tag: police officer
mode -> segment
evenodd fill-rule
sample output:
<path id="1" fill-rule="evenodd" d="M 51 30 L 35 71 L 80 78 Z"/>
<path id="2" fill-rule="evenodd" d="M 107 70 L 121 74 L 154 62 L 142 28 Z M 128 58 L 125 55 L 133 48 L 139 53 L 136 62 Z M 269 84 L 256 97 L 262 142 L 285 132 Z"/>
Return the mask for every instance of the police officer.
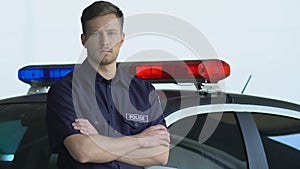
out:
<path id="1" fill-rule="evenodd" d="M 48 92 L 46 121 L 50 143 L 52 150 L 58 154 L 58 159 L 57 164 L 59 169 L 74 169 L 78 168 L 89 169 L 97 169 L 128 168 L 133 169 L 156 164 L 162 165 L 167 163 L 169 151 L 170 137 L 167 130 L 160 103 L 153 86 L 149 83 L 135 77 L 129 74 L 118 66 L 116 62 L 120 47 L 122 46 L 124 41 L 123 24 L 123 13 L 118 7 L 108 2 L 102 1 L 98 1 L 85 8 L 81 18 L 83 33 L 81 36 L 82 43 L 87 50 L 88 56 L 78 69 L 72 72 L 52 86 Z"/>

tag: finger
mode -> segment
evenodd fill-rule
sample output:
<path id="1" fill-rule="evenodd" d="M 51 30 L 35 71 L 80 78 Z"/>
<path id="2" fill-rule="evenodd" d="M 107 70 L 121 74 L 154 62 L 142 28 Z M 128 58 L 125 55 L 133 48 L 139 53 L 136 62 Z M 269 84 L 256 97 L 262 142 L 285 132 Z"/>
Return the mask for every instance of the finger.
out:
<path id="1" fill-rule="evenodd" d="M 90 124 L 88 120 L 87 119 L 77 118 L 79 119 L 75 119 L 76 124 L 77 123 L 84 124 Z"/>
<path id="2" fill-rule="evenodd" d="M 138 137 L 142 137 L 153 136 L 161 134 L 158 132 L 164 131 L 166 128 L 162 125 L 153 125 L 155 126 L 151 126 L 147 128 L 140 133 L 136 135 Z"/>
<path id="3" fill-rule="evenodd" d="M 169 144 L 171 140 L 170 139 L 170 135 L 167 133 L 165 133 L 159 136 L 161 136 L 161 140 L 162 139 L 168 142 Z"/>
<path id="4" fill-rule="evenodd" d="M 163 130 L 167 131 L 166 127 L 160 124 L 156 125 L 149 127 L 153 130 Z"/>
<path id="5" fill-rule="evenodd" d="M 90 128 L 94 127 L 86 120 L 85 119 L 81 120 L 77 120 L 71 124 L 74 126 L 81 126 L 89 128 Z"/>
<path id="6" fill-rule="evenodd" d="M 81 124 L 74 124 L 73 127 L 74 129 L 81 130 L 91 130 L 91 127 L 90 126 L 86 126 Z"/>
<path id="7" fill-rule="evenodd" d="M 168 132 L 160 130 L 156 130 L 158 131 L 154 131 L 150 133 L 149 132 L 149 136 L 162 136 L 168 138 L 170 137 L 170 134 Z"/>
<path id="8" fill-rule="evenodd" d="M 161 135 L 168 135 L 170 134 L 166 131 L 162 130 L 159 130 L 155 131 L 156 134 Z"/>
<path id="9" fill-rule="evenodd" d="M 74 120 L 76 121 L 75 122 L 79 123 L 80 122 L 84 120 L 85 119 L 79 118 Z"/>
<path id="10" fill-rule="evenodd" d="M 165 140 L 160 140 L 159 143 L 161 145 L 168 147 L 170 146 L 170 143 Z"/>
<path id="11" fill-rule="evenodd" d="M 170 138 L 169 134 L 165 134 L 163 135 L 153 136 L 160 140 L 163 140 L 169 143 L 170 143 Z"/>
<path id="12" fill-rule="evenodd" d="M 88 135 L 88 133 L 84 130 L 80 130 L 80 132 L 84 135 Z"/>
<path id="13" fill-rule="evenodd" d="M 77 128 L 77 129 L 81 127 L 86 127 L 82 124 L 78 123 L 74 122 L 75 123 L 72 123 L 73 128 Z"/>
<path id="14" fill-rule="evenodd" d="M 80 125 L 76 125 L 72 127 L 77 130 L 83 130 L 85 128 Z"/>

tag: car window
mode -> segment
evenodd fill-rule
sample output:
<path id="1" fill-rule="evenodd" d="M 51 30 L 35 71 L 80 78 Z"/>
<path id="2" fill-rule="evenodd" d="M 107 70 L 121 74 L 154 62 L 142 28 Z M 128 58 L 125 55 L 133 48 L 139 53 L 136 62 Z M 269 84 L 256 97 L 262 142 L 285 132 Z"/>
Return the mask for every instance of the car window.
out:
<path id="1" fill-rule="evenodd" d="M 273 136 L 269 137 L 269 138 L 274 140 L 283 144 L 291 147 L 296 149 L 300 151 L 300 133 L 296 134 L 290 134 L 278 136 Z"/>
<path id="2" fill-rule="evenodd" d="M 12 107 L 16 108 L 18 105 L 10 105 L 11 107 L 8 106 L 0 112 L 0 133 L 1 137 L 0 142 L 0 169 L 41 169 L 39 168 L 56 169 L 55 161 L 51 160 L 50 156 L 51 154 L 47 136 L 46 127 L 43 121 L 44 117 L 42 112 L 38 114 L 40 115 L 32 116 L 21 115 L 17 116 L 15 111 L 14 112 L 6 111 L 5 110 L 17 110 L 15 109 L 9 109 Z M 33 111 L 34 113 L 33 109 L 29 109 Z"/>
<path id="3" fill-rule="evenodd" d="M 203 168 L 207 169 L 232 168 L 238 168 L 240 169 L 247 168 L 247 160 L 243 140 L 241 136 L 241 132 L 232 113 L 215 113 L 208 115 L 209 114 L 196 115 L 182 119 L 172 124 L 169 128 L 171 135 L 172 145 L 170 152 L 169 160 L 167 165 L 171 167 L 183 169 L 199 169 Z M 211 131 L 208 129 L 214 129 Z"/>
<path id="4" fill-rule="evenodd" d="M 291 169 L 300 168 L 300 145 L 299 147 L 300 139 L 300 120 L 292 118 L 275 115 L 254 113 L 253 116 L 257 125 L 259 131 L 264 145 L 266 154 L 268 161 L 269 167 L 273 169 L 282 169 L 280 168 Z"/>
<path id="5" fill-rule="evenodd" d="M 9 121 L 4 121 L 0 122 L 0 137 L 1 135 L 0 144 L 0 168 L 2 168 L 6 167 L 11 164 L 12 160 L 14 159 L 14 155 L 17 150 L 19 144 L 25 132 L 27 127 L 22 126 L 21 124 L 21 120 L 13 120 Z M 1 116 L 0 118 L 1 120 Z"/>

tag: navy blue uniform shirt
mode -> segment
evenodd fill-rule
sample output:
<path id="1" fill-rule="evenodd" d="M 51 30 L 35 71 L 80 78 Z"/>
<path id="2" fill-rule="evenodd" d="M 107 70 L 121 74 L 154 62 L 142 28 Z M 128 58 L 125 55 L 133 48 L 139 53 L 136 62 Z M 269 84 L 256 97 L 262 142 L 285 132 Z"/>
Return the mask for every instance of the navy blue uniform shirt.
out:
<path id="1" fill-rule="evenodd" d="M 161 124 L 165 126 L 165 122 L 159 100 L 154 88 L 151 84 L 118 69 L 115 76 L 112 80 L 106 80 L 92 67 L 86 59 L 80 67 L 59 81 L 50 88 L 47 99 L 47 108 L 46 121 L 49 139 L 52 150 L 59 154 L 58 159 L 58 169 L 113 169 L 121 168 L 136 169 L 144 167 L 133 166 L 122 162 L 116 161 L 105 163 L 90 163 L 82 164 L 74 160 L 67 150 L 63 143 L 65 138 L 73 134 L 80 134 L 80 131 L 74 129 L 72 125 L 75 119 L 80 118 L 87 119 L 101 135 L 112 137 L 117 137 L 133 135 L 141 132 L 152 125 Z"/>

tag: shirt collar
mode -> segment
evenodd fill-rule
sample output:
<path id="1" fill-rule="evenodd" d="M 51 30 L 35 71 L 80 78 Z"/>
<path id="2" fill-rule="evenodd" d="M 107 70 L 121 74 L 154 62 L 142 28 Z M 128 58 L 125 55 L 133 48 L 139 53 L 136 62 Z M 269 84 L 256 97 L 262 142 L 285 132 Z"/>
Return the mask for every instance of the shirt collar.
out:
<path id="1" fill-rule="evenodd" d="M 88 59 L 85 59 L 83 63 L 81 65 L 79 69 L 79 74 L 81 77 L 81 78 L 86 80 L 88 84 L 95 85 L 91 83 L 95 83 L 106 81 L 108 81 L 96 71 L 89 62 Z M 134 78 L 134 76 L 129 74 L 120 68 L 121 67 L 117 65 L 116 74 L 114 78 L 112 79 L 112 83 L 115 84 L 120 83 L 125 86 L 129 87 L 130 84 L 132 79 Z"/>

